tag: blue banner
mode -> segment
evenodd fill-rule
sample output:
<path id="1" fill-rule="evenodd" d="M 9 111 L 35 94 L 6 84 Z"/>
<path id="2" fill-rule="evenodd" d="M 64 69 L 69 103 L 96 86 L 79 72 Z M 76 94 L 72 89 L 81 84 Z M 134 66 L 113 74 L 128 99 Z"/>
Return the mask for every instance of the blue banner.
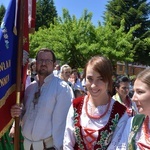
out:
<path id="1" fill-rule="evenodd" d="M 16 0 L 11 0 L 5 14 L 4 18 L 0 27 L 0 108 L 4 105 L 7 100 L 8 96 L 14 91 L 15 91 L 16 80 L 16 76 L 17 56 L 17 52 L 18 42 L 17 37 L 14 33 L 13 31 L 15 19 L 16 4 Z"/>

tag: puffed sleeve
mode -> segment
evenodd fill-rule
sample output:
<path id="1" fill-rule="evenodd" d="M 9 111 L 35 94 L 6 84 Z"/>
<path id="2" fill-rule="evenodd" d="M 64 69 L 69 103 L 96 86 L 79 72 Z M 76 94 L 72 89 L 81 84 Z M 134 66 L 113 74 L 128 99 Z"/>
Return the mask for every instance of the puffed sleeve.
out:
<path id="1" fill-rule="evenodd" d="M 74 128 L 74 122 L 73 124 L 74 119 L 73 118 L 74 114 L 73 105 L 71 105 L 68 113 L 67 118 L 66 124 L 64 137 L 63 144 L 63 150 L 74 150 L 74 148 L 73 148 L 75 144 Z"/>

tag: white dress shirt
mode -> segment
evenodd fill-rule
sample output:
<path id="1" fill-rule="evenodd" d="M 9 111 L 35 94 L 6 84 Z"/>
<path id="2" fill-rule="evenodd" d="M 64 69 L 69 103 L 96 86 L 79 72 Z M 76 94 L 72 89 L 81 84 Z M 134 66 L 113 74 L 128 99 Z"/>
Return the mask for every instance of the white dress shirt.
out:
<path id="1" fill-rule="evenodd" d="M 41 88 L 40 91 L 40 96 L 37 104 L 34 106 L 33 102 L 32 102 L 34 98 L 34 94 L 38 91 L 38 82 L 34 80 L 26 90 L 25 93 L 25 113 L 22 120 L 22 130 L 23 136 L 27 139 L 31 141 L 35 141 L 37 142 L 43 140 L 52 136 L 54 145 L 58 150 L 62 147 L 63 143 L 63 139 L 65 127 L 67 113 L 69 108 L 71 104 L 72 99 L 74 98 L 72 94 L 71 93 L 70 88 L 68 84 L 52 74 L 45 78 L 44 83 Z"/>

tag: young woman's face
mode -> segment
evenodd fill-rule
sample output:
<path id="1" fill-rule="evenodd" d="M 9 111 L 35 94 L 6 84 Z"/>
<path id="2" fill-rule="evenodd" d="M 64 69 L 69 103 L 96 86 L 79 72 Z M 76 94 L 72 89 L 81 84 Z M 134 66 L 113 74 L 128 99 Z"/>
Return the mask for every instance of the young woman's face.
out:
<path id="1" fill-rule="evenodd" d="M 98 97 L 98 99 L 102 97 L 103 94 L 105 94 L 105 96 L 108 91 L 108 83 L 104 82 L 102 77 L 98 72 L 94 71 L 91 65 L 88 65 L 86 71 L 86 86 L 87 90 L 90 94 L 92 97 L 97 99 Z"/>
<path id="2" fill-rule="evenodd" d="M 132 98 L 132 100 L 136 103 L 138 110 L 139 113 L 147 115 L 150 115 L 150 88 L 146 85 L 148 84 L 146 84 L 141 81 L 137 79 L 134 83 L 134 89 L 133 87 L 134 91 L 134 94 Z"/>

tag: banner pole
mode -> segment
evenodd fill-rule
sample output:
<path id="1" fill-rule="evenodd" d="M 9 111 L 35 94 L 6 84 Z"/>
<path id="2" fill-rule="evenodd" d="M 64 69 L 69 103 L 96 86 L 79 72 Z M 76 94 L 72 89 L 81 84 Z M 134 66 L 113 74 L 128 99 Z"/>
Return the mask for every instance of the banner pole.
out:
<path id="1" fill-rule="evenodd" d="M 17 59 L 17 67 L 16 84 L 16 104 L 20 105 L 20 98 L 22 86 L 21 87 L 22 83 L 22 79 L 21 81 L 22 73 L 22 67 L 23 51 L 23 39 L 24 23 L 24 10 L 25 12 L 24 1 L 26 0 L 18 0 L 18 10 L 17 17 L 19 20 L 17 21 L 18 31 L 17 29 L 18 39 L 18 47 L 17 54 L 18 52 Z M 16 150 L 20 150 L 19 142 L 20 132 L 20 119 L 19 117 L 15 117 L 15 132 L 14 145 L 14 149 Z"/>

